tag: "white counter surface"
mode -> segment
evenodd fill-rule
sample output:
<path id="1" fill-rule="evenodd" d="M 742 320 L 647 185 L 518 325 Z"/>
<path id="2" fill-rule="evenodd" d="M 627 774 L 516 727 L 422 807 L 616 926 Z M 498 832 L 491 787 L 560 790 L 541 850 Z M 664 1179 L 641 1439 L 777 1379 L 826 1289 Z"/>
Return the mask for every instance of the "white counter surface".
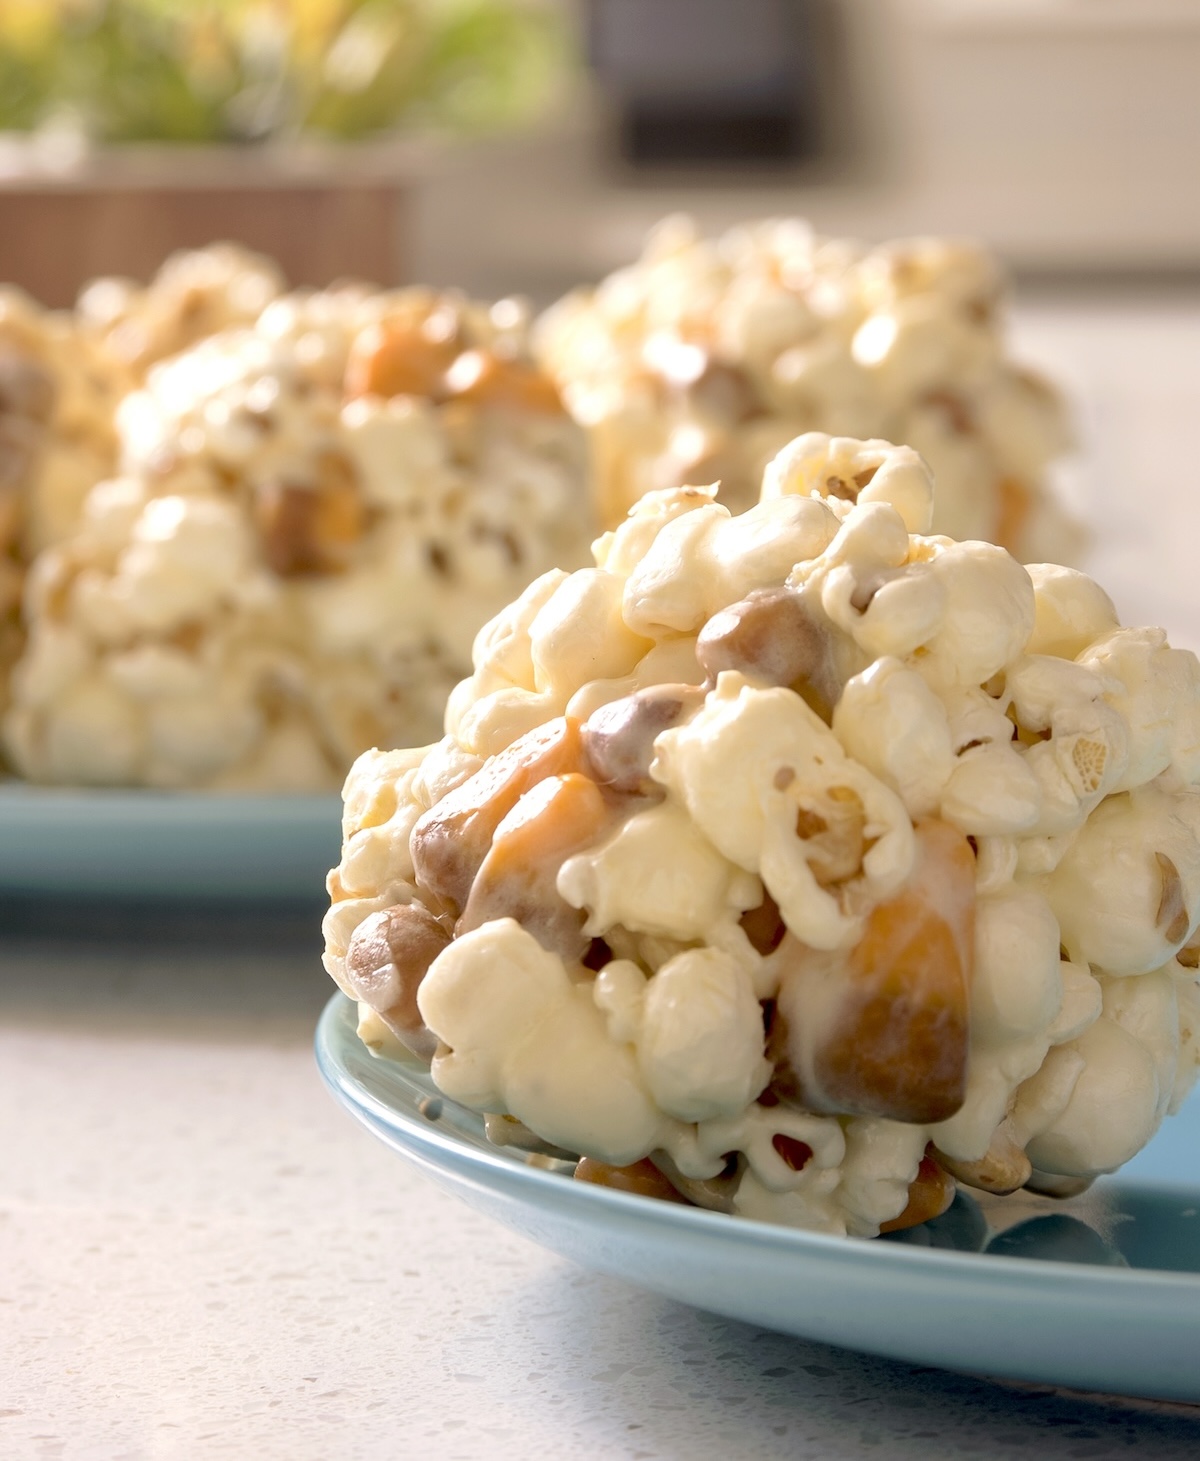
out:
<path id="1" fill-rule="evenodd" d="M 17 907 L 0 892 L 0 1461 L 389 1461 L 393 1458 L 811 1458 L 1088 1458 L 1200 1456 L 1200 1408 L 1072 1395 L 874 1360 L 726 1321 L 576 1269 L 460 1206 L 358 1129 L 321 1089 L 310 1052 L 313 1023 L 330 987 L 320 970 L 316 912 L 261 917 L 91 908 L 71 898 L 60 908 Z M 1200 616 L 1192 602 L 1195 470 L 1189 430 L 1200 406 L 1200 303 L 1184 307 L 1036 307 L 1021 318 L 1031 353 L 1054 360 L 1083 393 L 1086 440 L 1106 449 L 1088 492 L 1109 517 L 1093 566 L 1127 618 L 1165 619 L 1178 641 L 1200 648 Z M 1171 531 L 1146 526 L 1146 499 L 1175 507 Z"/>

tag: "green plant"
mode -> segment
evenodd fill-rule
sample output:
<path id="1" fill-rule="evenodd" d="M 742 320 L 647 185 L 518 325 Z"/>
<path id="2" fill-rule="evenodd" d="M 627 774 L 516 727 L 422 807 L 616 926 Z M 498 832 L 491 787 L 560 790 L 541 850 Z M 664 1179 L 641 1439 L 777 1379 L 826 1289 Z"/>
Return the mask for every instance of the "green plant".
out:
<path id="1" fill-rule="evenodd" d="M 469 132 L 517 123 L 535 114 L 548 101 L 568 55 L 562 9 L 550 0 L 216 0 L 0 0 L 0 129 L 28 130 L 65 115 L 101 141 L 249 142 L 310 133 L 346 140 L 400 128 Z"/>

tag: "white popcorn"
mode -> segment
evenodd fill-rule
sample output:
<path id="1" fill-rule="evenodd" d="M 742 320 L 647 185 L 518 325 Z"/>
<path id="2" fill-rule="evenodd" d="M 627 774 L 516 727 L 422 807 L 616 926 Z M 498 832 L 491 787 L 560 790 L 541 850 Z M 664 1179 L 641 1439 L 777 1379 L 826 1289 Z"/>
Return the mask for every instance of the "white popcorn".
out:
<path id="1" fill-rule="evenodd" d="M 530 650 L 536 687 L 564 700 L 586 680 L 611 678 L 630 672 L 650 646 L 650 641 L 631 631 L 621 614 L 622 580 L 603 569 L 582 569 L 563 582 L 537 613 L 530 627 Z"/>
<path id="2" fill-rule="evenodd" d="M 986 1044 L 1023 1038 L 1049 1029 L 1061 1013 L 1064 997 L 1059 955 L 1059 931 L 1057 922 L 1043 898 L 1032 891 L 1014 884 L 1002 893 L 980 898 L 976 906 L 976 965 L 971 990 L 972 1016 L 980 1031 L 981 1042 Z"/>
<path id="3" fill-rule="evenodd" d="M 848 680 L 834 712 L 832 728 L 848 754 L 863 765 L 899 795 L 913 818 L 934 812 L 955 766 L 948 719 L 944 705 L 919 674 L 887 655 Z"/>
<path id="4" fill-rule="evenodd" d="M 655 1145 L 666 1124 L 645 1087 L 631 1046 L 611 1043 L 587 985 L 572 984 L 561 961 L 509 918 L 460 936 L 438 957 L 419 988 L 419 1010 L 431 1028 L 441 1031 L 449 1050 L 435 1059 L 435 1078 L 445 1094 L 471 1105 L 507 1111 L 553 1142 L 559 1137 L 574 1144 L 584 1129 L 588 1144 L 609 1151 L 616 1162 L 634 1159 L 648 1144 Z M 606 1090 L 607 1100 L 597 1105 L 590 1095 L 597 1087 Z"/>
<path id="5" fill-rule="evenodd" d="M 1026 1149 L 1038 1170 L 1070 1176 L 1085 1176 L 1117 1169 L 1143 1146 L 1157 1127 L 1161 1095 L 1152 1053 L 1137 1039 L 1108 1017 L 1100 1016 L 1075 1042 L 1056 1048 L 1048 1059 L 1056 1064 L 1073 1056 L 1082 1062 L 1075 1073 L 1066 1104 L 1047 1127 L 1036 1132 Z"/>
<path id="6" fill-rule="evenodd" d="M 783 689 L 756 690 L 733 672 L 722 675 L 703 708 L 683 729 L 665 731 L 658 739 L 651 774 L 680 800 L 703 833 L 734 864 L 760 876 L 795 934 L 816 949 L 842 947 L 860 931 L 859 909 L 896 889 L 907 874 L 912 860 L 910 821 L 897 797 L 845 754 L 837 740 L 800 698 Z M 796 829 L 800 812 L 822 820 L 840 804 L 852 808 L 872 846 L 861 858 L 861 879 L 837 894 L 823 887 L 812 865 L 827 852 L 819 832 L 808 838 Z"/>
<path id="7" fill-rule="evenodd" d="M 1195 706 L 1200 685 L 1200 671 L 1195 656 L 1169 648 L 1162 629 L 1118 630 L 1092 643 L 1079 657 L 1080 662 L 1115 684 L 1105 694 L 1106 701 L 1122 718 L 1129 731 L 1129 758 L 1125 773 L 1114 789 L 1130 789 L 1150 780 L 1171 765 L 1190 781 L 1200 770 L 1200 713 Z"/>
<path id="8" fill-rule="evenodd" d="M 707 241 L 690 222 L 670 221 L 650 235 L 641 259 L 590 290 L 576 290 L 546 312 L 535 331 L 538 348 L 576 418 L 592 437 L 601 515 L 613 526 L 646 491 L 719 480 L 722 500 L 738 511 L 756 499 L 763 468 L 768 466 L 767 496 L 798 491 L 893 502 L 912 532 L 933 532 L 998 542 L 1024 559 L 1078 552 L 1079 534 L 1044 486 L 1047 464 L 1072 445 L 1062 404 L 1051 386 L 1005 359 L 999 269 L 981 248 L 952 240 L 912 239 L 871 248 L 821 238 L 798 219 L 772 219 L 741 226 Z M 852 470 L 823 469 L 805 447 L 776 458 L 789 439 L 812 428 L 853 443 L 865 460 Z M 867 481 L 881 438 L 906 444 Z M 939 485 L 932 505 L 926 461 Z"/>
<path id="9" fill-rule="evenodd" d="M 1029 564 L 1027 570 L 1033 583 L 1035 600 L 1035 626 L 1026 647 L 1027 653 L 1074 659 L 1096 640 L 1119 628 L 1118 618 L 1111 599 L 1092 579 L 1077 570 L 1054 564 Z"/>
<path id="10" fill-rule="evenodd" d="M 1000 836 L 1027 831 L 1036 826 L 1041 808 L 1040 786 L 1026 759 L 1009 744 L 992 743 L 970 748 L 961 753 L 942 791 L 940 810 L 945 820 L 971 836 Z"/>
<path id="11" fill-rule="evenodd" d="M 759 1093 L 771 1075 L 771 1064 L 763 1058 L 761 1012 L 750 976 L 728 955 L 716 949 L 685 950 L 661 966 L 650 979 L 645 992 L 641 1025 L 637 1039 L 638 1061 L 649 1088 L 660 1109 L 687 1123 L 738 1115 Z"/>
<path id="12" fill-rule="evenodd" d="M 664 935 L 684 942 L 706 937 L 721 918 L 732 922 L 736 915 L 761 901 L 761 885 L 719 854 L 709 842 L 697 836 L 693 822 L 684 810 L 669 801 L 629 817 L 606 844 L 566 860 L 557 878 L 558 892 L 574 907 L 589 910 L 584 932 L 600 938 L 617 924 L 634 932 Z"/>
<path id="13" fill-rule="evenodd" d="M 801 437 L 780 452 L 766 468 L 762 492 L 763 501 L 786 495 L 814 496 L 861 503 L 884 502 L 898 510 L 908 533 L 929 533 L 934 502 L 933 481 L 928 469 L 916 452 L 881 441 L 860 442 L 845 438 L 833 438 L 814 432 Z"/>
<path id="14" fill-rule="evenodd" d="M 1200 671 L 1156 631 L 1119 630 L 1105 595 L 1085 578 L 1042 564 L 1030 574 L 998 547 L 915 532 L 927 473 L 911 452 L 809 433 L 780 454 L 758 505 L 735 516 L 706 489 L 669 488 L 645 498 L 594 546 L 597 568 L 545 574 L 475 636 L 474 674 L 453 692 L 443 740 L 422 751 L 364 756 L 348 778 L 343 862 L 330 878 L 326 965 L 346 988 L 349 938 L 372 912 L 416 905 L 452 939 L 413 977 L 435 1081 L 448 1096 L 525 1124 L 525 1139 L 582 1156 L 578 1176 L 663 1192 L 734 1215 L 867 1236 L 942 1212 L 957 1182 L 998 1193 L 1091 1177 L 1127 1161 L 1186 1095 L 1200 1061 L 1200 787 L 1193 766 Z M 896 259 L 871 279 L 873 317 L 906 321 L 886 350 L 942 350 L 902 302 L 914 285 Z M 605 308 L 630 316 L 682 309 L 687 301 L 642 298 L 638 273 L 612 284 Z M 772 349 L 766 288 L 741 294 L 724 327 L 754 329 L 757 350 Z M 990 275 L 951 268 L 951 297 L 986 301 Z M 655 337 L 651 354 L 688 370 L 690 342 Z M 693 248 L 686 235 L 659 240 L 656 271 Z M 828 479 L 867 471 L 856 502 L 834 492 Z M 366 1012 L 363 1039 L 386 1052 L 389 1026 Z M 990 368 L 965 339 L 954 345 L 961 370 Z M 912 264 L 939 268 L 937 249 Z"/>
<path id="15" fill-rule="evenodd" d="M 1072 958 L 1117 975 L 1143 975 L 1161 966 L 1186 942 L 1200 915 L 1200 789 L 1172 792 L 1152 782 L 1136 790 L 1107 798 L 1090 816 L 1060 862 L 1043 883 L 1044 894 L 1059 920 L 1063 940 Z"/>
<path id="16" fill-rule="evenodd" d="M 1035 620 L 1034 594 L 1028 575 L 1004 550 L 985 543 L 948 543 L 931 557 L 930 572 L 945 592 L 942 620 L 937 633 L 923 644 L 928 654 L 922 662 L 922 672 L 950 686 L 985 684 L 1019 654 L 1027 642 Z"/>

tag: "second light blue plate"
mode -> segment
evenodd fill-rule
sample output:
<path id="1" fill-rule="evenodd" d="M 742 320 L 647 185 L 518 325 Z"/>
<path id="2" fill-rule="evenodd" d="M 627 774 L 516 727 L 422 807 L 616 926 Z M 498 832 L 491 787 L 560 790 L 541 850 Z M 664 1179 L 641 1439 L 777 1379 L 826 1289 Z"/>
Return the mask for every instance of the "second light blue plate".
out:
<path id="1" fill-rule="evenodd" d="M 52 895 L 68 892 L 95 896 L 246 899 L 321 898 L 326 874 L 339 858 L 341 803 L 337 796 L 307 796 L 173 793 L 141 790 L 81 790 L 37 787 L 18 782 L 0 782 L 0 892 Z"/>

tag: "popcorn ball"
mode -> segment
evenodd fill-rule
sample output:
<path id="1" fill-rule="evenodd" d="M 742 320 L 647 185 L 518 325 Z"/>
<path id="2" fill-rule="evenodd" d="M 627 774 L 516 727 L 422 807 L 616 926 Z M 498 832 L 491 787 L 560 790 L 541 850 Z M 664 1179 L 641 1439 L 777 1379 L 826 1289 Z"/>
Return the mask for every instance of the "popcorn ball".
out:
<path id="1" fill-rule="evenodd" d="M 85 501 L 79 530 L 37 560 L 24 593 L 29 643 L 12 676 L 12 704 L 5 722 L 7 748 L 20 773 L 35 781 L 223 788 L 302 789 L 339 785 L 353 758 L 367 746 L 406 743 L 436 734 L 448 690 L 469 669 L 471 644 L 480 624 L 553 563 L 582 561 L 590 535 L 581 437 L 547 378 L 527 359 L 525 311 L 511 300 L 488 307 L 418 289 L 388 295 L 350 287 L 276 297 L 250 326 L 226 330 L 157 365 L 119 408 L 120 474 L 96 485 Z"/>
<path id="2" fill-rule="evenodd" d="M 1123 629 L 1104 591 L 1069 567 L 1020 564 L 998 545 L 931 534 L 932 477 L 912 448 L 808 433 L 772 459 L 758 504 L 736 516 L 705 486 L 652 491 L 594 547 L 594 567 L 544 573 L 477 636 L 473 673 L 450 697 L 443 740 L 423 749 L 366 752 L 346 780 L 342 862 L 330 875 L 325 967 L 359 1007 L 361 1038 L 377 1052 L 421 1057 L 446 1096 L 485 1112 L 493 1140 L 578 1157 L 577 1177 L 752 1218 L 867 1237 L 942 1213 L 959 1183 L 991 1193 L 1075 1191 L 1130 1159 L 1186 1096 L 1200 1059 L 1200 664 L 1156 629 Z"/>
<path id="3" fill-rule="evenodd" d="M 775 220 L 735 228 L 715 240 L 703 240 L 685 217 L 659 224 L 638 262 L 558 302 L 539 323 L 539 349 L 575 417 L 589 430 L 601 512 L 611 527 L 642 494 L 689 483 L 720 481 L 720 500 L 738 511 L 754 502 L 764 466 L 791 438 L 811 430 L 912 444 L 929 463 L 939 484 L 933 529 L 951 536 L 996 541 L 1022 559 L 1069 560 L 1079 552 L 1079 534 L 1043 486 L 1046 465 L 1070 443 L 1063 405 L 1045 381 L 1007 359 L 1002 331 L 1002 280 L 994 259 L 976 246 L 935 239 L 894 242 L 873 249 L 817 236 L 800 220 Z"/>

